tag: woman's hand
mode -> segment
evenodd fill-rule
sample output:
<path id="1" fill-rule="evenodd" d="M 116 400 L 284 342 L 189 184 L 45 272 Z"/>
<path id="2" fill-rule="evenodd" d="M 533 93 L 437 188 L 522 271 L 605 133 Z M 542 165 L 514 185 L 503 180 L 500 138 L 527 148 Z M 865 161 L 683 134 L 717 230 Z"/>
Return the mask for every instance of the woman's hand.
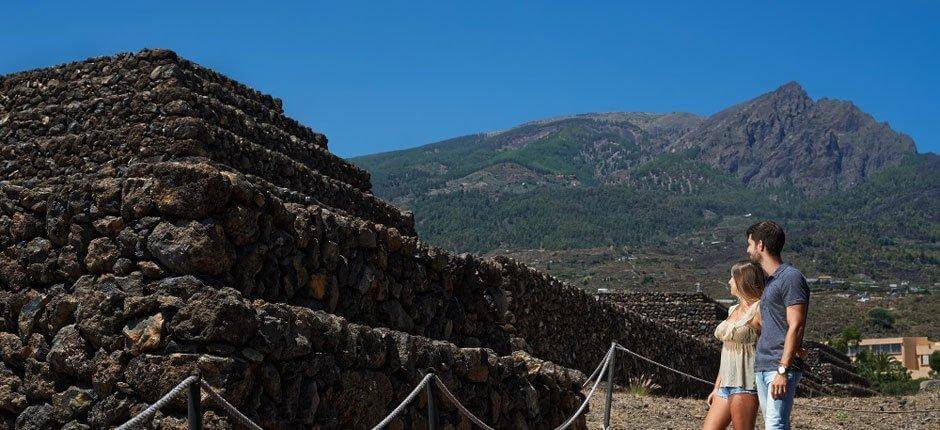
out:
<path id="1" fill-rule="evenodd" d="M 717 388 L 714 388 L 708 396 L 707 398 L 707 402 L 708 406 L 711 406 L 714 400 L 714 398 L 717 394 Z"/>

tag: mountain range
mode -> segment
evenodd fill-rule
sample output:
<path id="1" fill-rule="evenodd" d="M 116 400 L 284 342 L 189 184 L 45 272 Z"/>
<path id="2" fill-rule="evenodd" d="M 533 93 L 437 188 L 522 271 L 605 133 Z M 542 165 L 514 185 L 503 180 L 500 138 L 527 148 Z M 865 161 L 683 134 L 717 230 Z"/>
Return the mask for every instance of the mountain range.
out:
<path id="1" fill-rule="evenodd" d="M 938 280 L 940 222 L 940 172 L 937 154 L 918 154 L 913 139 L 876 120 L 849 101 L 811 98 L 798 83 L 793 82 L 707 117 L 686 113 L 597 113 L 566 116 L 529 122 L 507 130 L 472 134 L 410 149 L 357 157 L 351 160 L 372 173 L 375 194 L 415 213 L 418 231 L 432 243 L 456 250 L 486 252 L 498 249 L 572 249 L 620 245 L 670 247 L 684 241 L 720 241 L 738 246 L 728 229 L 763 217 L 783 221 L 791 237 L 788 249 L 817 271 L 844 275 L 864 273 L 934 282 Z"/>

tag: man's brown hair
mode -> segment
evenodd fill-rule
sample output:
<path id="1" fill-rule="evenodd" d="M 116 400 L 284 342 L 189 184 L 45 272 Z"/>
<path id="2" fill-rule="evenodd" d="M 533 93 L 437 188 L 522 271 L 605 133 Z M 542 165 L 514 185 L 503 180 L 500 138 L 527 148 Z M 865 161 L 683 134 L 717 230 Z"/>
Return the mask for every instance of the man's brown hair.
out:
<path id="1" fill-rule="evenodd" d="M 766 250 L 772 255 L 779 257 L 785 244 L 785 234 L 783 228 L 773 221 L 761 221 L 750 226 L 747 230 L 746 237 L 756 242 L 762 242 Z"/>

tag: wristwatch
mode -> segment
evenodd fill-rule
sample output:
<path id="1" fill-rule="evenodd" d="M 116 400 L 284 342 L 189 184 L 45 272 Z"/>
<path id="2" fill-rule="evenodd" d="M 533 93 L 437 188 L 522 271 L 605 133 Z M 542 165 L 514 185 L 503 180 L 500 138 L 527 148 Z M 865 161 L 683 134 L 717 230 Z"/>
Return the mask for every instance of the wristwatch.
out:
<path id="1" fill-rule="evenodd" d="M 781 364 L 777 369 L 777 374 L 784 375 L 787 373 L 787 367 Z"/>

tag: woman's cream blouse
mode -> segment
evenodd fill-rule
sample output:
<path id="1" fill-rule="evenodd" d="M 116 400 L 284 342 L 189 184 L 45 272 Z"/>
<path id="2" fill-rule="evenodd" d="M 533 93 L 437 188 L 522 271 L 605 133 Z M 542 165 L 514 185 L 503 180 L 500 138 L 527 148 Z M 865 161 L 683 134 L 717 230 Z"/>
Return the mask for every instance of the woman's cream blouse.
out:
<path id="1" fill-rule="evenodd" d="M 759 301 L 753 304 L 738 318 L 732 321 L 727 319 L 719 324 L 715 330 L 714 334 L 716 338 L 723 342 L 719 373 L 721 377 L 720 387 L 741 387 L 745 389 L 756 389 L 754 362 L 756 351 L 756 343 L 760 332 L 749 323 L 758 311 Z M 734 312 L 738 305 L 733 305 L 729 310 L 729 316 Z"/>

